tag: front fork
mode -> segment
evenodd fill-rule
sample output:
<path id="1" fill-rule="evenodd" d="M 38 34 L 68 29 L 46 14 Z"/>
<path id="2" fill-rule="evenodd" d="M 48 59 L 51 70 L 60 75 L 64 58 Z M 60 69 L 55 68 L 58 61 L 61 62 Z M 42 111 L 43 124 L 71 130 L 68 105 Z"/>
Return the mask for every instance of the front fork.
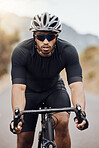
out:
<path id="1" fill-rule="evenodd" d="M 42 128 L 41 139 L 42 143 L 41 141 L 42 145 L 42 148 L 48 148 L 50 144 L 51 145 L 53 146 L 53 148 L 57 148 L 57 147 L 54 141 L 54 128 L 52 119 L 51 119 L 48 115 L 46 120 L 45 118 L 45 114 L 42 114 L 41 117 Z"/>

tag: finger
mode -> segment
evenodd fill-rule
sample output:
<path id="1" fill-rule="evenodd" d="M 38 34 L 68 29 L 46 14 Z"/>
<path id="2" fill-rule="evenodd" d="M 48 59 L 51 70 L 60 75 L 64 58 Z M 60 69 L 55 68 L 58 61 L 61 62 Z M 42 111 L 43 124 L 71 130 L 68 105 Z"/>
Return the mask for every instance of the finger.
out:
<path id="1" fill-rule="evenodd" d="M 22 129 L 23 128 L 15 128 L 15 130 L 16 134 L 20 133 Z"/>
<path id="2" fill-rule="evenodd" d="M 14 129 L 14 122 L 11 122 L 11 128 Z"/>
<path id="3" fill-rule="evenodd" d="M 78 122 L 77 118 L 76 120 L 75 118 L 75 124 L 79 123 Z"/>
<path id="4" fill-rule="evenodd" d="M 79 129 L 83 129 L 85 124 L 86 124 L 86 121 L 84 120 L 81 122 L 83 123 L 77 124 L 77 128 Z"/>
<path id="5" fill-rule="evenodd" d="M 78 126 L 76 127 L 80 130 L 83 130 L 84 126 Z"/>
<path id="6" fill-rule="evenodd" d="M 22 122 L 19 122 L 18 125 L 22 127 Z"/>
<path id="7" fill-rule="evenodd" d="M 15 128 L 16 133 L 17 131 L 21 131 L 22 129 L 23 128 L 19 126 Z"/>
<path id="8" fill-rule="evenodd" d="M 16 133 L 20 133 L 22 129 L 22 122 L 19 122 L 17 127 L 15 129 Z"/>
<path id="9" fill-rule="evenodd" d="M 21 126 L 17 126 L 15 129 L 17 131 L 19 131 L 23 128 Z"/>
<path id="10" fill-rule="evenodd" d="M 18 129 L 22 128 L 22 122 L 19 122 L 16 128 L 18 128 Z"/>
<path id="11" fill-rule="evenodd" d="M 77 125 L 83 127 L 86 123 L 85 119 L 84 121 L 83 119 L 82 123 L 81 123 Z"/>

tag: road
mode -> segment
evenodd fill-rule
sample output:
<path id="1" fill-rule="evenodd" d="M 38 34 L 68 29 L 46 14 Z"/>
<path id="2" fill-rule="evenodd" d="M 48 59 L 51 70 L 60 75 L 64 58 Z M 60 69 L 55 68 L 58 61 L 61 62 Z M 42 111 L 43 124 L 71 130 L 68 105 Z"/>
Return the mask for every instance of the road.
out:
<path id="1" fill-rule="evenodd" d="M 87 116 L 89 120 L 90 124 L 89 129 L 86 129 L 88 130 L 82 132 L 82 131 L 77 130 L 73 121 L 74 114 L 71 114 L 70 121 L 70 125 L 69 123 L 70 128 L 70 132 L 72 145 L 72 148 L 99 148 L 99 114 L 98 116 L 99 110 L 99 96 L 94 95 L 87 92 L 85 92 L 86 98 L 86 102 L 87 110 L 86 108 L 87 114 Z M 16 135 L 13 135 L 9 130 L 9 125 L 11 118 L 12 120 L 11 103 L 11 88 L 9 85 L 9 87 L 5 89 L 1 94 L 0 92 L 0 148 L 16 148 Z M 35 145 L 34 144 L 33 148 L 36 148 L 36 142 Z M 35 139 L 36 139 L 35 141 L 37 140 L 37 136 Z M 38 123 L 38 127 L 39 129 L 39 125 Z"/>

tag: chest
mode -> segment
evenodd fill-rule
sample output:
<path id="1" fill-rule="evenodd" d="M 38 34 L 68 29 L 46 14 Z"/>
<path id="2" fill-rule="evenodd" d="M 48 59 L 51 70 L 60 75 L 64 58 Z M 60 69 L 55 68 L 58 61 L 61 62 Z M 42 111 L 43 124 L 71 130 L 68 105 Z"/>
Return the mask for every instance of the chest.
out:
<path id="1" fill-rule="evenodd" d="M 62 69 L 64 68 L 64 64 L 63 64 L 61 56 L 58 56 L 54 55 L 50 57 L 46 58 L 48 57 L 42 57 L 38 55 L 33 56 L 35 57 L 30 57 L 28 60 L 27 64 L 26 68 L 27 66 L 27 70 L 30 75 L 35 77 L 36 78 L 50 78 L 54 77 L 58 74 L 59 74 Z"/>

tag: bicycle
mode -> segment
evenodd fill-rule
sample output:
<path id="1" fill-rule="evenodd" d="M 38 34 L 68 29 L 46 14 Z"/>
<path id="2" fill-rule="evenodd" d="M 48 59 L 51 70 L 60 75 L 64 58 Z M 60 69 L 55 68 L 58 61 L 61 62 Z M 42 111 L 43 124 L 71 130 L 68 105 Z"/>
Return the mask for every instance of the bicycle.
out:
<path id="1" fill-rule="evenodd" d="M 20 118 L 22 115 L 32 113 L 37 114 L 41 114 L 41 122 L 42 128 L 40 132 L 39 131 L 38 146 L 37 148 L 57 148 L 56 144 L 54 140 L 54 124 L 52 116 L 56 113 L 59 112 L 65 112 L 63 111 L 70 112 L 75 112 L 76 116 L 77 120 L 78 118 L 78 123 L 81 123 L 83 119 L 84 121 L 85 119 L 86 123 L 84 129 L 88 128 L 88 124 L 89 126 L 87 119 L 86 120 L 86 115 L 81 111 L 81 107 L 78 103 L 76 106 L 76 109 L 75 107 L 61 108 L 53 108 L 53 109 L 51 108 L 47 109 L 49 108 L 44 108 L 44 103 L 43 106 L 38 110 L 28 110 L 20 111 L 19 108 L 16 108 L 15 110 L 14 125 L 14 129 L 13 133 L 15 133 L 15 126 L 16 128 L 20 120 Z"/>

